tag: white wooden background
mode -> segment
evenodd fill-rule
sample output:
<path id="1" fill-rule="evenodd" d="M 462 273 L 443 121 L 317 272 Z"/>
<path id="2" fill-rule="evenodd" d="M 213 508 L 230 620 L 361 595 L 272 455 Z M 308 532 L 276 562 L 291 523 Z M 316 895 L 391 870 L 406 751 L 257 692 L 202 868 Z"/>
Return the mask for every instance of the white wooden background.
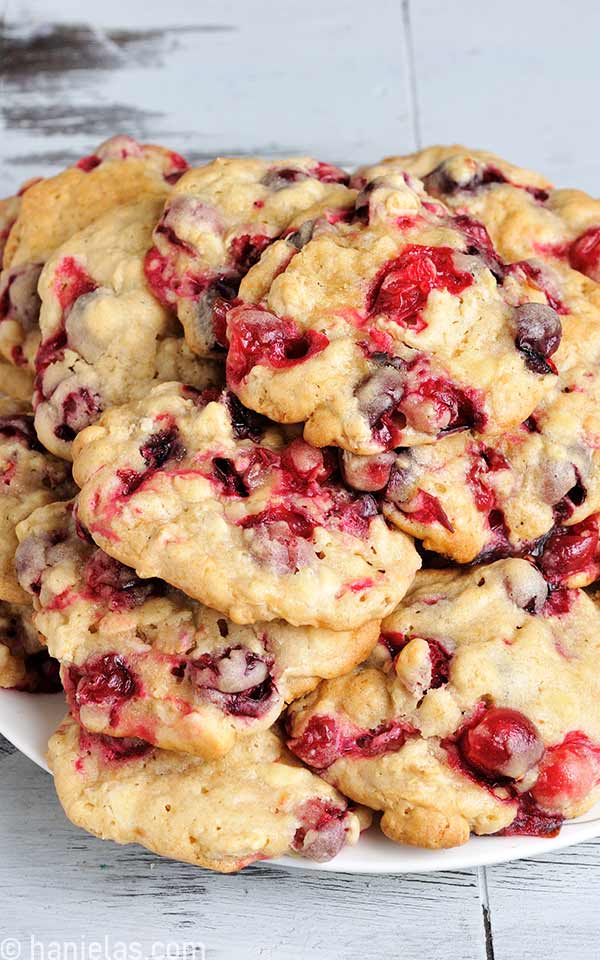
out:
<path id="1" fill-rule="evenodd" d="M 591 0 L 504 0 L 503 4 L 466 0 L 111 0 L 85 4 L 78 0 L 0 0 L 0 196 L 34 174 L 51 172 L 117 131 L 170 144 L 198 163 L 217 154 L 310 152 L 325 160 L 353 164 L 436 141 L 461 141 L 491 148 L 523 164 L 540 168 L 560 183 L 600 192 L 598 121 L 600 6 Z M 139 940 L 150 957 L 152 941 L 204 944 L 206 958 L 313 960 L 438 960 L 516 960 L 551 957 L 582 960 L 600 957 L 600 842 L 513 865 L 427 876 L 357 877 L 254 867 L 237 876 L 222 877 L 152 857 L 137 848 L 123 849 L 95 841 L 69 825 L 58 808 L 48 776 L 0 742 L 0 960 L 21 960 L 13 943 L 3 947 L 5 937 L 14 938 L 27 958 L 31 936 L 48 947 L 61 940 Z"/>

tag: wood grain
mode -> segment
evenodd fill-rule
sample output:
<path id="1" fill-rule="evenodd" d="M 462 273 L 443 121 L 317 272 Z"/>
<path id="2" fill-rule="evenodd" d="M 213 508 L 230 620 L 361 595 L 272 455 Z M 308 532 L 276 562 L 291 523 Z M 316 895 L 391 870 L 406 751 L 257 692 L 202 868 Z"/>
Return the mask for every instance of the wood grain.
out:
<path id="1" fill-rule="evenodd" d="M 369 7 L 369 23 L 384 26 L 375 46 L 364 42 L 364 27 L 357 15 L 357 4 L 340 0 L 306 0 L 300 5 L 284 4 L 277 16 L 269 0 L 246 3 L 123 3 L 107 0 L 93 9 L 94 23 L 82 23 L 82 6 L 68 2 L 34 0 L 26 5 L 10 4 L 0 27 L 0 43 L 4 88 L 0 110 L 2 129 L 0 180 L 6 193 L 28 177 L 50 172 L 89 152 L 97 142 L 117 132 L 127 132 L 143 140 L 163 142 L 183 152 L 193 163 L 221 154 L 258 153 L 274 155 L 309 153 L 333 162 L 354 164 L 399 149 L 412 149 L 414 144 L 409 71 L 401 6 L 392 0 L 373 0 Z"/>
<path id="2" fill-rule="evenodd" d="M 68 824 L 54 796 L 51 778 L 18 754 L 1 760 L 0 856 L 0 901 L 2 905 L 2 930 L 25 942 L 31 933 L 46 941 L 68 931 L 69 939 L 101 939 L 107 933 L 122 940 L 137 939 L 147 945 L 156 940 L 191 940 L 204 944 L 209 960 L 250 960 L 255 957 L 324 960 L 379 960 L 396 955 L 404 960 L 423 960 L 425 943 L 428 957 L 447 955 L 447 944 L 452 943 L 452 960 L 481 960 L 485 955 L 476 872 L 394 877 L 336 875 L 256 866 L 234 876 L 221 876 L 171 861 L 158 859 L 137 847 L 121 847 L 96 840 Z"/>

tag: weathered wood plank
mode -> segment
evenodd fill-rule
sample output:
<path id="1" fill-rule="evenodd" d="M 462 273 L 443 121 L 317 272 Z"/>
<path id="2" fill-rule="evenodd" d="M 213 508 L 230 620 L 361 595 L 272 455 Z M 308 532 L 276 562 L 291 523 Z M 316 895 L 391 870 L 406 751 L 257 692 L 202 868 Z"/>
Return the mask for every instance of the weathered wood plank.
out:
<path id="1" fill-rule="evenodd" d="M 183 4 L 120 3 L 114 0 L 86 9 L 68 0 L 11 4 L 0 28 L 4 82 L 0 107 L 1 138 L 0 181 L 6 191 L 26 178 L 68 163 L 114 132 L 128 132 L 142 139 L 168 143 L 198 163 L 219 153 L 312 153 L 335 162 L 352 164 L 414 146 L 409 71 L 401 6 L 392 0 L 373 0 L 369 8 L 369 23 L 383 25 L 377 44 L 365 43 L 363 10 L 356 1 L 334 0 L 326 4 L 313 0 L 275 10 L 271 2 Z M 92 23 L 82 23 L 82 17 L 94 17 Z"/>
<path id="2" fill-rule="evenodd" d="M 410 7 L 417 74 L 419 119 L 423 142 L 463 142 L 473 146 L 484 146 L 525 165 L 542 170 L 562 186 L 576 186 L 600 195 L 597 125 L 592 120 L 594 95 L 597 91 L 597 40 L 600 27 L 600 6 L 588 3 L 565 4 L 562 0 L 507 0 L 498 8 L 473 0 L 463 0 L 459 4 L 438 0 L 411 0 Z"/>
<path id="3" fill-rule="evenodd" d="M 600 915 L 598 908 L 600 897 L 600 841 L 594 841 L 531 861 L 520 861 L 487 869 L 490 917 L 493 939 L 495 960 L 521 960 L 525 957 L 558 957 L 582 960 L 597 960 L 600 953 Z"/>
<path id="4" fill-rule="evenodd" d="M 19 754 L 2 759 L 0 821 L 0 898 L 4 933 L 26 942 L 32 932 L 42 941 L 63 938 L 139 940 L 147 947 L 155 940 L 203 942 L 209 960 L 264 960 L 308 958 L 312 960 L 381 960 L 394 956 L 407 960 L 444 956 L 452 960 L 482 960 L 485 956 L 476 872 L 470 871 L 434 875 L 386 877 L 338 875 L 278 869 L 262 865 L 235 876 L 221 876 L 153 857 L 137 847 L 120 847 L 93 839 L 68 824 L 55 799 L 50 778 Z"/>

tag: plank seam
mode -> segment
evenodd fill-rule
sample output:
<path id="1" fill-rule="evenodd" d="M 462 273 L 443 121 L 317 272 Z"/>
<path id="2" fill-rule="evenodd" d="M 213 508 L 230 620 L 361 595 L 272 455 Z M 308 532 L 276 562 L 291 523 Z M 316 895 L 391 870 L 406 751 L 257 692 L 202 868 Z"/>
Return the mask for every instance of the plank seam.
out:
<path id="1" fill-rule="evenodd" d="M 487 871 L 485 867 L 477 867 L 477 874 L 480 900 L 482 911 L 482 919 L 486 960 L 495 960 L 495 956 L 493 938 L 493 932 L 487 875 Z"/>
<path id="2" fill-rule="evenodd" d="M 402 17 L 405 37 L 408 71 L 408 94 L 410 107 L 415 148 L 420 150 L 422 146 L 421 126 L 418 91 L 418 81 L 411 15 L 410 0 L 402 0 Z"/>

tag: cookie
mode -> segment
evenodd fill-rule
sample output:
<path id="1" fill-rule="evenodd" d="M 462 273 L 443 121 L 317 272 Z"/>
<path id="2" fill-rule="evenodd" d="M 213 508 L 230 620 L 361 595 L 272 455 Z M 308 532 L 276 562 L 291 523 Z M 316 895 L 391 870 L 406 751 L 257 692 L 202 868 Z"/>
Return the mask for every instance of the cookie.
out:
<path id="1" fill-rule="evenodd" d="M 338 216 L 352 204 L 355 193 L 347 189 L 348 175 L 338 168 L 306 157 L 297 157 L 274 162 L 253 158 L 220 158 L 202 167 L 190 170 L 179 181 L 166 203 L 164 213 L 154 233 L 155 246 L 146 260 L 147 277 L 154 292 L 167 306 L 174 307 L 185 329 L 189 346 L 201 356 L 223 355 L 225 348 L 224 314 L 237 292 L 241 278 L 279 236 L 287 235 L 285 248 L 291 258 L 300 240 L 298 230 L 303 222 L 319 215 Z"/>
<path id="2" fill-rule="evenodd" d="M 466 571 L 446 570 L 421 572 L 400 607 L 382 624 L 382 640 L 369 662 L 344 678 L 325 682 L 314 692 L 291 706 L 289 714 L 290 748 L 351 799 L 383 812 L 381 828 L 394 841 L 428 847 L 448 847 L 466 842 L 471 834 L 555 835 L 564 819 L 584 814 L 599 798 L 600 777 L 600 611 L 582 590 L 550 589 L 539 571 L 524 559 L 510 559 Z"/>
<path id="3" fill-rule="evenodd" d="M 144 580 L 96 547 L 80 524 L 74 503 L 55 503 L 36 510 L 16 529 L 21 542 L 14 561 L 22 587 L 33 596 L 36 623 L 46 638 L 50 653 L 60 660 L 63 683 L 72 714 L 89 731 L 120 737 L 138 736 L 162 748 L 194 753 L 210 759 L 223 755 L 232 747 L 237 736 L 249 736 L 272 725 L 290 700 L 314 688 L 321 678 L 342 675 L 369 655 L 379 636 L 378 621 L 355 631 L 340 632 L 309 627 L 293 627 L 281 620 L 241 627 L 158 580 Z"/>
<path id="4" fill-rule="evenodd" d="M 37 507 L 57 499 L 72 496 L 73 486 L 66 464 L 44 451 L 36 436 L 31 415 L 21 412 L 20 405 L 4 400 L 0 406 L 0 599 L 16 603 L 27 602 L 29 598 L 18 584 L 14 568 L 14 555 L 17 545 L 15 529 L 18 522 L 25 518 Z"/>
<path id="5" fill-rule="evenodd" d="M 100 145 L 94 153 L 53 177 L 35 183 L 22 195 L 17 218 L 8 235 L 4 251 L 4 269 L 0 277 L 0 353 L 10 362 L 31 367 L 39 341 L 38 321 L 40 304 L 37 292 L 37 285 L 43 265 L 55 250 L 70 237 L 116 206 L 134 201 L 145 195 L 165 198 L 171 185 L 188 166 L 181 156 L 161 147 L 140 144 L 128 136 L 117 136 Z"/>
<path id="6" fill-rule="evenodd" d="M 42 272 L 39 283 L 41 343 L 36 358 L 35 424 L 39 438 L 50 451 L 69 460 L 72 441 L 79 431 L 97 419 L 103 409 L 143 396 L 157 380 L 182 378 L 199 388 L 222 383 L 222 365 L 195 358 L 185 343 L 179 323 L 151 294 L 144 279 L 143 262 L 151 243 L 152 231 L 162 211 L 162 199 L 150 197 L 133 204 L 117 207 L 68 240 L 53 254 Z"/>
<path id="7" fill-rule="evenodd" d="M 274 729 L 240 741 L 226 758 L 208 762 L 186 755 L 151 748 L 141 740 L 118 740 L 82 731 L 71 718 L 66 720 L 50 740 L 48 757 L 60 803 L 71 821 L 94 835 L 121 843 L 138 843 L 158 854 L 221 872 L 234 872 L 253 862 L 292 853 L 321 863 L 333 858 L 344 846 L 354 844 L 366 822 L 365 811 L 350 811 L 344 798 L 320 778 L 294 763 Z"/>
<path id="8" fill-rule="evenodd" d="M 333 444 L 357 455 L 374 455 L 394 448 L 431 443 L 459 429 L 491 437 L 522 423 L 551 388 L 557 367 L 552 359 L 561 342 L 560 314 L 548 306 L 546 294 L 521 271 L 499 275 L 494 251 L 483 246 L 468 225 L 424 193 L 420 183 L 407 175 L 395 173 L 366 182 L 349 217 L 332 224 L 325 218 L 315 221 L 302 246 L 286 264 L 279 254 L 283 239 L 241 280 L 239 303 L 227 312 L 227 384 L 247 406 L 280 422 L 306 422 L 304 439 L 317 446 Z"/>
<path id="9" fill-rule="evenodd" d="M 32 371 L 26 368 L 22 368 L 16 367 L 0 358 L 0 391 L 1 393 L 18 401 L 25 401 L 30 408 L 34 387 L 34 379 Z"/>
<path id="10" fill-rule="evenodd" d="M 294 625 L 353 630 L 390 612 L 406 591 L 420 562 L 410 539 L 400 532 L 389 529 L 373 497 L 348 491 L 339 480 L 335 453 L 312 448 L 298 437 L 290 439 L 282 429 L 245 410 L 228 392 L 216 400 L 175 383 L 156 386 L 145 399 L 104 413 L 97 424 L 80 433 L 73 446 L 75 479 L 81 488 L 78 513 L 98 546 L 145 578 L 157 576 L 240 624 L 283 619 Z"/>
<path id="11" fill-rule="evenodd" d="M 59 666 L 56 660 L 50 658 L 42 639 L 33 623 L 31 606 L 27 604 L 11 604 L 0 600 L 0 688 L 14 689 L 34 693 L 52 693 L 60 690 Z"/>
<path id="12" fill-rule="evenodd" d="M 600 281 L 600 201 L 579 190 L 557 189 L 542 175 L 518 167 L 492 154 L 459 146 L 428 148 L 411 155 L 389 158 L 382 166 L 399 166 L 422 179 L 428 191 L 456 210 L 469 215 L 484 224 L 500 254 L 508 261 L 534 258 L 551 259 L 569 266 L 595 281 Z"/>
<path id="13" fill-rule="evenodd" d="M 425 446 L 399 451 L 392 463 L 386 460 L 387 474 L 379 463 L 378 477 L 383 489 L 385 515 L 393 524 L 424 541 L 425 547 L 463 564 L 480 558 L 538 552 L 544 546 L 540 541 L 556 527 L 578 525 L 600 509 L 600 454 L 597 446 L 600 435 L 600 367 L 581 365 L 558 379 L 556 390 L 520 427 L 486 443 L 462 434 L 445 438 L 434 446 Z M 378 463 L 368 458 L 346 458 L 346 480 L 363 490 Z"/>

